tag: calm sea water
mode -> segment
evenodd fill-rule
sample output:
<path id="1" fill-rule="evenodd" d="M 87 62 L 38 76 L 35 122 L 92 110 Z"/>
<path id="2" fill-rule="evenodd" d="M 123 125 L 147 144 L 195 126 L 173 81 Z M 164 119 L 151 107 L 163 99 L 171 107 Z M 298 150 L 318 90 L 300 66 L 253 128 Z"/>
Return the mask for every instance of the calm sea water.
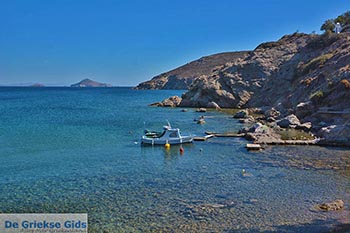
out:
<path id="1" fill-rule="evenodd" d="M 350 222 L 349 206 L 350 194 L 350 150 L 336 148 L 288 146 L 271 146 L 260 152 L 248 152 L 244 148 L 246 141 L 239 138 L 214 138 L 184 146 L 185 151 L 182 156 L 177 145 L 168 150 L 161 147 L 144 147 L 139 144 L 139 139 L 145 127 L 151 129 L 161 129 L 168 119 L 174 127 L 179 127 L 185 133 L 203 135 L 205 131 L 228 132 L 236 131 L 242 126 L 229 115 L 215 111 L 205 113 L 207 124 L 199 125 L 192 120 L 202 115 L 191 109 L 182 113 L 180 109 L 148 107 L 147 105 L 173 95 L 181 95 L 182 91 L 135 91 L 128 88 L 74 89 L 68 88 L 4 88 L 0 89 L 0 213 L 89 213 L 89 232 L 226 232 L 267 231 L 318 232 L 327 231 L 335 225 Z M 320 212 L 313 209 L 315 204 L 342 198 L 346 203 L 345 210 L 329 213 Z M 247 170 L 246 174 L 242 176 L 242 169 Z"/>

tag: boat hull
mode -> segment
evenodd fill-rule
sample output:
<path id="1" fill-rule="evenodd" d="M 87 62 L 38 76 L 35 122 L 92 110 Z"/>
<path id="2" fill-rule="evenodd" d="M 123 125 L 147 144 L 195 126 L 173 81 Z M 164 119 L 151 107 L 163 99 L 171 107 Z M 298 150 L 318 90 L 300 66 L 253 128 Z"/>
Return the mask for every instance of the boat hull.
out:
<path id="1" fill-rule="evenodd" d="M 152 138 L 144 136 L 141 138 L 141 142 L 142 144 L 155 145 L 163 145 L 167 144 L 167 143 L 171 145 L 187 143 L 192 143 L 193 141 L 193 137 L 191 136 L 184 136 L 180 138 L 172 138 L 168 139 L 158 138 Z"/>

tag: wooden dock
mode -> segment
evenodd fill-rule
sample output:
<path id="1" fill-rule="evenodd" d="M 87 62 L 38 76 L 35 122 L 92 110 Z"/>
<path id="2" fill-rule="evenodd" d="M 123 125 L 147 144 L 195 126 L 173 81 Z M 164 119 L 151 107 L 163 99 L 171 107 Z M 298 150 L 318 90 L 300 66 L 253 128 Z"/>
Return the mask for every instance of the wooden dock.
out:
<path id="1" fill-rule="evenodd" d="M 246 143 L 246 148 L 249 150 L 258 150 L 262 149 L 261 145 L 260 144 L 248 143 L 247 145 Z"/>
<path id="2" fill-rule="evenodd" d="M 208 132 L 204 132 L 208 135 L 212 135 L 216 137 L 244 137 L 245 135 L 246 134 L 231 133 L 220 133 Z"/>
<path id="3" fill-rule="evenodd" d="M 210 134 L 209 135 L 201 136 L 195 136 L 193 140 L 196 141 L 205 141 L 210 138 L 215 136 Z"/>
<path id="4" fill-rule="evenodd" d="M 209 132 L 205 132 L 206 135 L 204 136 L 196 136 L 194 137 L 194 141 L 205 141 L 210 138 L 215 137 L 244 137 L 245 135 L 246 134 L 229 133 L 217 133 Z"/>

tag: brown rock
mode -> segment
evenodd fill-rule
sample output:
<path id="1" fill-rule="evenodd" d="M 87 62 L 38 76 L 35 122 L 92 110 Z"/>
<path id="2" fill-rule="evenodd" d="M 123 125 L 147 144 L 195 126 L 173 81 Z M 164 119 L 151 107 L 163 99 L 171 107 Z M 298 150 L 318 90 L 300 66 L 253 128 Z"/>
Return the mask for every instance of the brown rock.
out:
<path id="1" fill-rule="evenodd" d="M 299 130 L 307 131 L 307 132 L 311 130 L 312 128 L 312 124 L 311 122 L 307 122 L 296 126 L 296 129 L 301 129 Z"/>
<path id="2" fill-rule="evenodd" d="M 254 141 L 254 143 L 259 144 L 282 144 L 283 142 L 280 135 L 273 129 L 267 126 L 260 123 L 256 123 L 250 128 L 246 134 L 245 139 Z"/>
<path id="3" fill-rule="evenodd" d="M 335 200 L 335 201 L 327 203 L 325 203 L 318 205 L 318 208 L 324 211 L 334 211 L 342 209 L 344 206 L 344 202 L 341 200 Z"/>
<path id="4" fill-rule="evenodd" d="M 241 110 L 237 112 L 233 117 L 234 118 L 247 118 L 248 116 L 248 111 L 246 110 Z"/>
<path id="5" fill-rule="evenodd" d="M 195 111 L 198 112 L 207 112 L 207 109 L 205 108 L 199 108 Z"/>
<path id="6" fill-rule="evenodd" d="M 158 102 L 150 104 L 149 106 L 166 107 L 177 107 L 180 103 L 182 99 L 180 97 L 176 96 L 171 96 L 173 97 L 170 97 L 166 99 L 161 102 Z"/>
<path id="7" fill-rule="evenodd" d="M 300 122 L 298 118 L 293 114 L 290 115 L 276 122 L 278 126 L 282 127 L 283 128 L 294 128 L 300 125 Z"/>
<path id="8" fill-rule="evenodd" d="M 157 102 L 149 104 L 149 106 L 156 107 L 163 107 L 163 106 L 162 102 Z"/>
<path id="9" fill-rule="evenodd" d="M 272 108 L 266 111 L 265 112 L 264 114 L 267 119 L 271 117 L 274 119 L 276 119 L 282 114 L 274 108 Z"/>

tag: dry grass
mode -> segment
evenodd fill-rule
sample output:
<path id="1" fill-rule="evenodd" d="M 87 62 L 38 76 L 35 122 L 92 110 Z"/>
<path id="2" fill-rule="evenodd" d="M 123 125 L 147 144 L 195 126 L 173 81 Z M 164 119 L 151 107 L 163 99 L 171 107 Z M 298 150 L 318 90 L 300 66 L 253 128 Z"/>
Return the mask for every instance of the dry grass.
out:
<path id="1" fill-rule="evenodd" d="M 350 89 L 350 82 L 348 80 L 344 79 L 339 82 L 344 85 L 346 89 Z"/>
<path id="2" fill-rule="evenodd" d="M 318 68 L 321 68 L 329 59 L 333 57 L 333 54 L 331 53 L 327 53 L 329 54 L 324 54 L 318 57 L 311 59 L 308 63 L 301 65 L 299 69 L 301 74 L 304 75 L 308 74 L 309 72 Z"/>

